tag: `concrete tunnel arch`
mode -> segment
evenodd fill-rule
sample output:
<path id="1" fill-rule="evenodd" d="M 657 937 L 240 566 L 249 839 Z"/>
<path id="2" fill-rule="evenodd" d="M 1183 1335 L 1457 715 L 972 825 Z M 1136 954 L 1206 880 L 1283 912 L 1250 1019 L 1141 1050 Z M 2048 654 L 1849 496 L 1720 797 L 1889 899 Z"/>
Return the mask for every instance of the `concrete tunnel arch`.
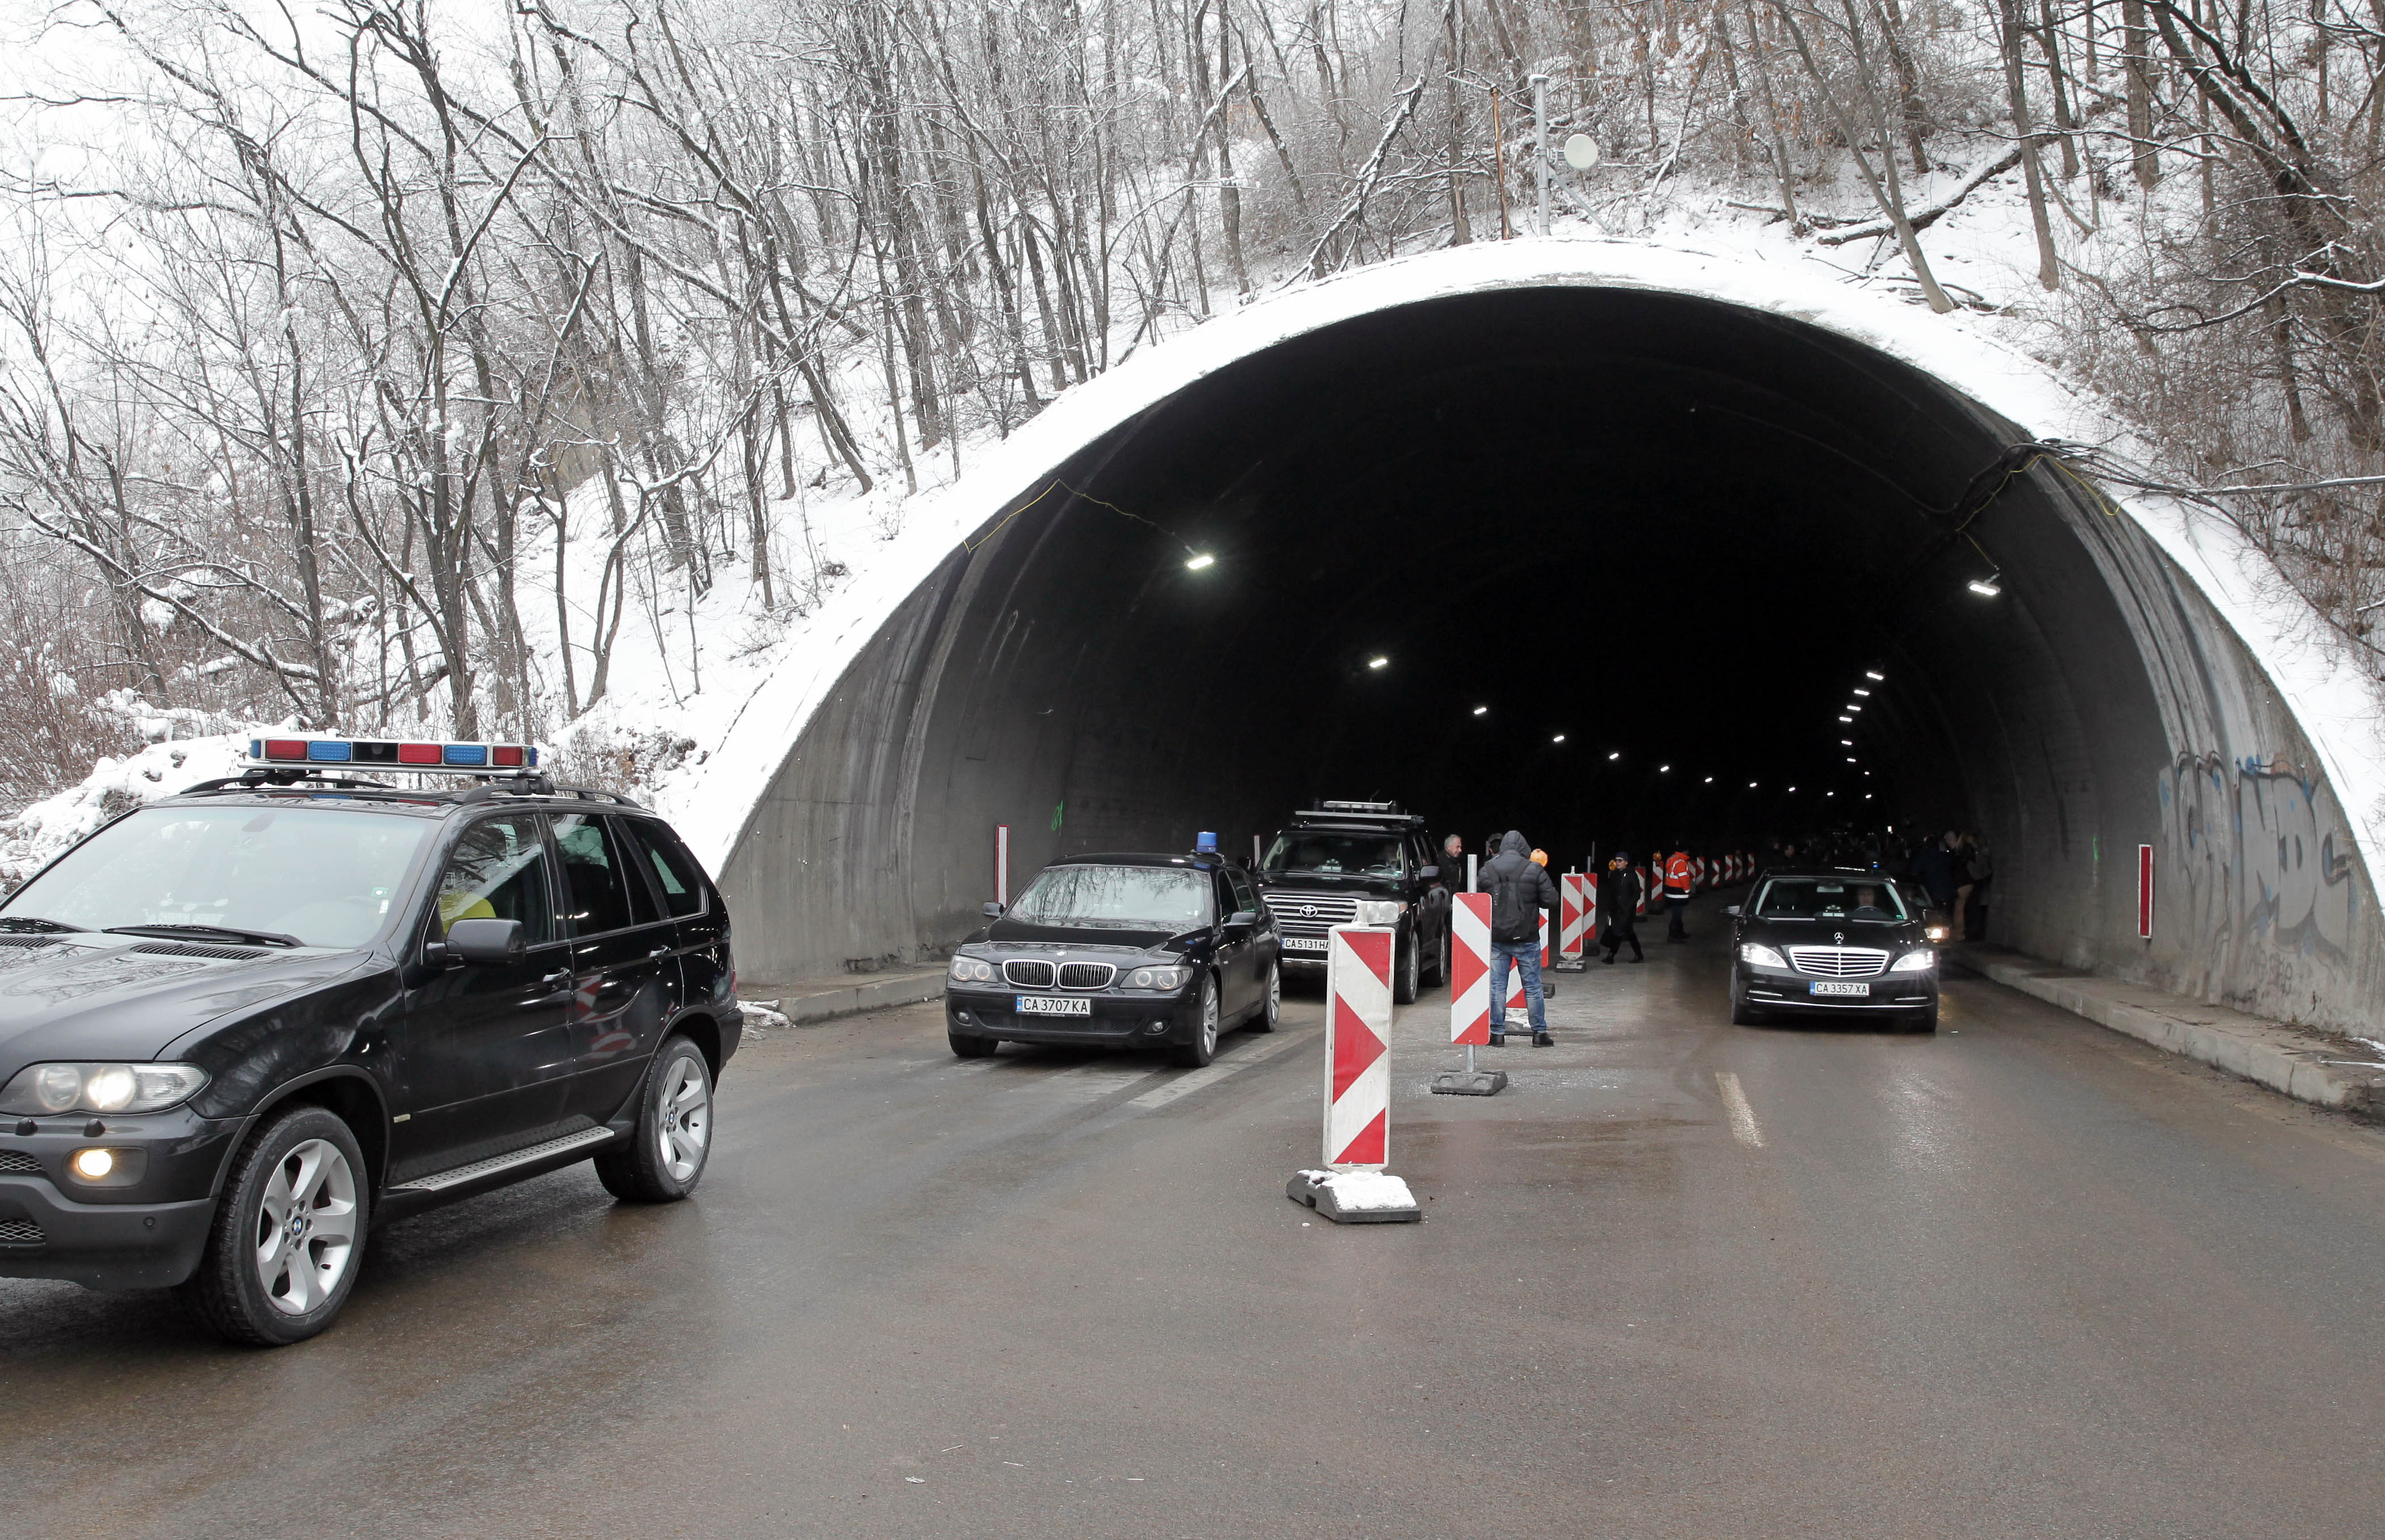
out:
<path id="1" fill-rule="evenodd" d="M 2380 804 L 2369 687 L 2231 531 L 2156 498 L 2109 504 L 2042 461 L 2004 478 L 2035 437 L 2129 444 L 2127 429 L 2039 364 L 1891 297 L 1754 261 L 1624 243 L 1524 241 L 1392 261 L 1257 303 L 1144 352 L 1064 395 L 916 519 L 898 545 L 813 624 L 831 639 L 764 684 L 709 762 L 692 831 L 730 900 L 747 977 L 785 980 L 936 957 L 973 926 L 993 883 L 992 828 L 1008 822 L 1019 877 L 1068 850 L 1184 847 L 1194 827 L 1220 829 L 1236 850 L 1306 796 L 1392 792 L 1434 751 L 1438 725 L 1403 735 L 1345 690 L 1355 655 L 1404 623 L 1425 656 L 1449 650 L 1419 595 L 1468 624 L 1467 551 L 1566 539 L 1586 576 L 1543 585 L 1553 643 L 1530 686 L 1595 707 L 1602 669 L 1662 667 L 1665 635 L 1590 636 L 1580 673 L 1567 673 L 1566 626 L 1634 583 L 1689 595 L 1687 625 L 1749 628 L 1733 667 L 1779 668 L 1805 613 L 1848 604 L 1879 611 L 1797 709 L 1810 713 L 1859 657 L 1890 665 L 1863 758 L 1905 815 L 1982 829 L 1997 852 L 1992 938 L 2040 957 L 2291 1020 L 2357 1032 L 2378 1016 L 2380 947 L 2366 816 Z M 1238 612 L 1188 584 L 1177 535 L 1269 585 Z M 1500 793 L 1553 807 L 1596 799 L 1589 774 L 1543 757 Z M 1683 716 L 1731 725 L 1752 697 L 1684 680 Z M 2137 935 L 2137 846 L 2154 845 L 2161 882 L 2154 938 Z M 1946 600 L 1982 556 L 2003 572 L 2004 598 L 1967 609 Z M 1549 500 L 1513 485 L 1516 457 L 1544 460 Z M 1994 511 L 1949 534 L 1988 476 Z M 1667 553 L 1695 553 L 1696 574 L 1644 570 Z M 1369 752 L 1389 767 L 1376 785 L 1348 784 Z M 1465 496 L 1474 476 L 1510 477 L 1500 495 Z"/>

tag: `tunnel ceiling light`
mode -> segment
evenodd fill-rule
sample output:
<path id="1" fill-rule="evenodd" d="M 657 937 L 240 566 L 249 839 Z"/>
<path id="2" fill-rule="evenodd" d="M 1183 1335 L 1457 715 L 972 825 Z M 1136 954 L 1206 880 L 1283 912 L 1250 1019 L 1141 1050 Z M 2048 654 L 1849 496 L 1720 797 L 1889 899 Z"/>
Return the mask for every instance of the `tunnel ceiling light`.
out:
<path id="1" fill-rule="evenodd" d="M 1387 668 L 1389 660 L 1387 657 L 1378 656 L 1369 659 L 1367 666 L 1369 670 L 1378 670 Z"/>
<path id="2" fill-rule="evenodd" d="M 1757 789 L 1758 783 L 1752 781 L 1748 783 L 1749 789 Z"/>
<path id="3" fill-rule="evenodd" d="M 1842 739 L 1842 745 L 1845 746 L 1853 746 L 1852 740 L 1847 740 Z"/>
<path id="4" fill-rule="evenodd" d="M 1841 722 L 1845 723 L 1850 723 L 1853 720 L 1852 716 L 1846 715 L 1840 715 L 1837 720 Z"/>
<path id="5" fill-rule="evenodd" d="M 1846 762 L 1851 764 L 1858 762 L 1855 757 L 1847 757 Z"/>
<path id="6" fill-rule="evenodd" d="M 1836 795 L 1834 791 L 1829 791 L 1825 793 L 1826 797 L 1832 797 Z"/>
<path id="7" fill-rule="evenodd" d="M 1866 670 L 1866 677 L 1876 682 L 1884 682 L 1885 676 L 1878 671 L 1870 670 Z"/>
<path id="8" fill-rule="evenodd" d="M 1855 695 L 1865 697 L 1868 697 L 1871 694 L 1870 690 L 1860 688 L 1855 688 L 1851 692 Z"/>
<path id="9" fill-rule="evenodd" d="M 1865 708 L 1859 704 L 1851 704 L 1845 708 L 1851 713 L 1859 713 Z"/>
<path id="10" fill-rule="evenodd" d="M 1199 571 L 1214 565 L 1216 559 L 1213 554 L 1206 553 L 1195 553 L 1188 558 L 1185 565 L 1189 570 Z"/>
<path id="11" fill-rule="evenodd" d="M 1479 717 L 1487 713 L 1490 707 L 1486 705 L 1474 707 L 1472 711 L 1472 715 Z"/>
<path id="12" fill-rule="evenodd" d="M 1865 799 L 1868 800 L 1872 798 L 1872 794 L 1865 794 Z"/>
<path id="13" fill-rule="evenodd" d="M 1786 788 L 1787 793 L 1794 794 L 1797 788 L 1792 785 Z"/>
<path id="14" fill-rule="evenodd" d="M 1668 764 L 1663 764 L 1658 767 L 1658 773 L 1665 773 L 1668 772 L 1670 768 Z"/>
<path id="15" fill-rule="evenodd" d="M 1712 776 L 1708 776 L 1704 779 L 1704 783 L 1712 783 L 1715 778 Z"/>
<path id="16" fill-rule="evenodd" d="M 1995 597 L 2001 595 L 2001 570 L 1992 569 L 1986 576 L 1970 580 L 1967 585 L 1969 591 L 1983 597 Z"/>
<path id="17" fill-rule="evenodd" d="M 1613 751 L 1607 757 L 1608 760 L 1612 762 L 1619 759 L 1620 755 L 1619 751 Z"/>
<path id="18" fill-rule="evenodd" d="M 1561 732 L 1554 735 L 1552 742 L 1555 744 L 1563 744 L 1566 740 L 1566 734 Z"/>

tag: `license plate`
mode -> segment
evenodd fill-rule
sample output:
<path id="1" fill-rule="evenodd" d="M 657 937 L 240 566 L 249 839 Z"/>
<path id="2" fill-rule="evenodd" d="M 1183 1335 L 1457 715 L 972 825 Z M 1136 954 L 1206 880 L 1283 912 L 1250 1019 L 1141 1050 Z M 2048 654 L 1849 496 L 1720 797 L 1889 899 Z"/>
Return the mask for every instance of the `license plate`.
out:
<path id="1" fill-rule="evenodd" d="M 1328 938 L 1315 937 L 1283 936 L 1280 940 L 1281 949 L 1288 952 L 1325 952 L 1328 947 Z"/>
<path id="2" fill-rule="evenodd" d="M 1018 995 L 1016 1002 L 1018 1014 L 1070 1017 L 1091 1017 L 1092 1001 L 1089 997 L 1072 996 Z"/>
<path id="3" fill-rule="evenodd" d="M 1870 984 L 1867 982 L 1833 982 L 1817 981 L 1808 984 L 1812 995 L 1869 997 Z"/>

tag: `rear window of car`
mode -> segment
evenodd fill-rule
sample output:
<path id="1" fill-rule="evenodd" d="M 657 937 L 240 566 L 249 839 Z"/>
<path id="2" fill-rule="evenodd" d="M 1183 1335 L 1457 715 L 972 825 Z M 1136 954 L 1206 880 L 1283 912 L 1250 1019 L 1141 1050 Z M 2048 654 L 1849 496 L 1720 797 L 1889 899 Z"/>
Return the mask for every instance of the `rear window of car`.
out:
<path id="1" fill-rule="evenodd" d="M 624 819 L 619 823 L 654 878 L 654 884 L 671 918 L 687 918 L 702 914 L 706 906 L 705 886 L 696 864 L 668 828 L 645 819 Z"/>

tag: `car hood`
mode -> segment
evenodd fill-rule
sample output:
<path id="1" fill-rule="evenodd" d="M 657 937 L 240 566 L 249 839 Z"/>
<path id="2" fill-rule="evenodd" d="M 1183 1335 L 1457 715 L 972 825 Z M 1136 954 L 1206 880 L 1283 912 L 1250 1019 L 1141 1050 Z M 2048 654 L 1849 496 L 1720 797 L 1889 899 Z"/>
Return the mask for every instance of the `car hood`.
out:
<path id="1" fill-rule="evenodd" d="M 309 948 L 289 950 L 78 934 L 68 937 L 0 937 L 0 1083 L 28 1064 L 60 1059 L 149 1061 L 167 1050 L 178 1037 L 227 1014 L 328 981 L 352 970 L 364 956 L 356 950 Z"/>
<path id="2" fill-rule="evenodd" d="M 1180 951 L 1192 941 L 1205 937 L 1205 931 L 1179 933 L 1162 930 L 1120 930 L 1037 925 L 1000 919 L 969 939 L 980 949 L 1052 957 L 1080 956 L 1119 962 L 1149 954 Z"/>
<path id="3" fill-rule="evenodd" d="M 1741 940 L 1774 945 L 1827 945 L 1868 946 L 1892 950 L 1927 945 L 1921 924 L 1910 920 L 1886 923 L 1762 919 L 1745 919 L 1742 920 Z"/>

